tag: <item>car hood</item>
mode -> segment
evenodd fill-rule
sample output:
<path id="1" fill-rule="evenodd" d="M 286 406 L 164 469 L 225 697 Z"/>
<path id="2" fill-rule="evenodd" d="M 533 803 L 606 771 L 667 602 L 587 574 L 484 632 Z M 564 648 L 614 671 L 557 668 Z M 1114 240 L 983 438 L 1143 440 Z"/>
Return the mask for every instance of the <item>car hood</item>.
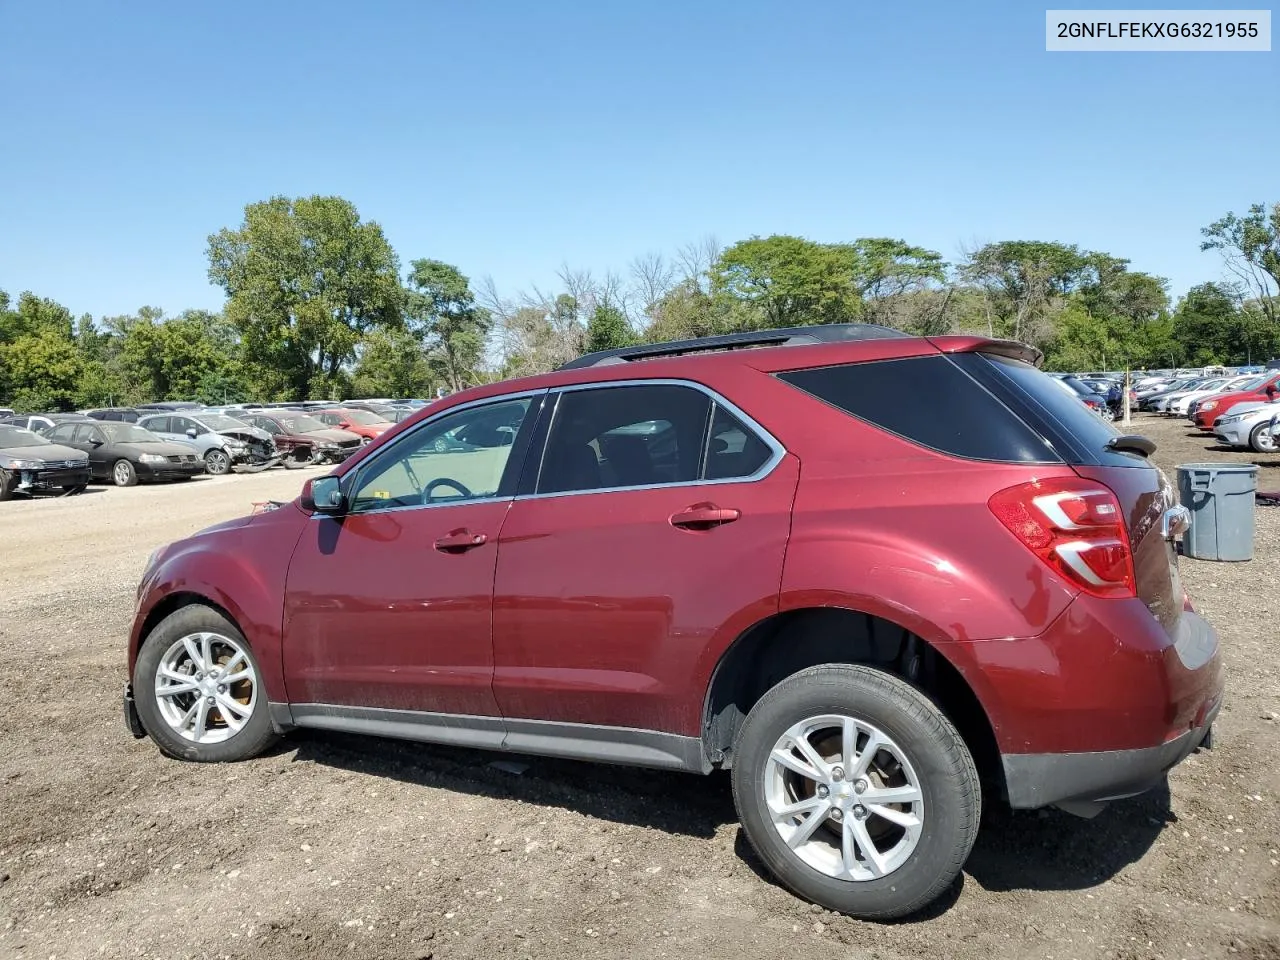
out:
<path id="1" fill-rule="evenodd" d="M 261 441 L 270 441 L 271 435 L 262 429 L 250 426 L 246 426 L 217 431 L 220 435 L 234 438 L 247 439 L 251 439 Z"/>
<path id="2" fill-rule="evenodd" d="M 41 445 L 33 447 L 18 447 L 8 448 L 0 447 L 0 456 L 22 459 L 40 460 L 44 461 L 85 460 L 87 456 L 84 451 L 57 444 L 51 445 Z"/>
<path id="3" fill-rule="evenodd" d="M 119 449 L 140 454 L 145 453 L 168 456 L 193 454 L 196 448 L 189 444 L 172 441 L 145 441 L 134 443 L 125 443 L 114 445 Z"/>
<path id="4" fill-rule="evenodd" d="M 326 429 L 308 432 L 300 436 L 322 442 L 347 443 L 361 439 L 358 435 L 350 431 L 339 429 Z"/>

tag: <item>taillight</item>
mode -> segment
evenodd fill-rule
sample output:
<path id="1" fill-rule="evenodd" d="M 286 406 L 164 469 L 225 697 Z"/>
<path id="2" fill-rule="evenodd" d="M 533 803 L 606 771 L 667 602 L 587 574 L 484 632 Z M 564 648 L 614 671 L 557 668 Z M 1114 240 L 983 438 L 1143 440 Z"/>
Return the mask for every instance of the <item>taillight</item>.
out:
<path id="1" fill-rule="evenodd" d="M 1077 478 L 1051 478 L 1010 487 L 993 495 L 988 502 L 993 514 L 1033 553 L 1086 592 L 1102 597 L 1136 597 L 1133 560 L 1123 514 L 1114 493 L 1102 484 Z"/>

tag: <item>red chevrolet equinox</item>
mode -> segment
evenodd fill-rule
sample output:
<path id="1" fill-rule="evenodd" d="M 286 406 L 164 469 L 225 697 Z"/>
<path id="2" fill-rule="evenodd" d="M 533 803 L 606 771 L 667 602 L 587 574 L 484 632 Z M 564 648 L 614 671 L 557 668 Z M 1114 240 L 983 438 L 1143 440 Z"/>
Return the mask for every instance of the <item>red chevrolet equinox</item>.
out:
<path id="1" fill-rule="evenodd" d="M 155 552 L 139 585 L 124 704 L 130 728 L 171 756 L 197 761 L 244 760 L 293 727 L 331 730 L 701 773 L 728 768 L 744 833 L 779 880 L 802 897 L 853 916 L 884 919 L 919 911 L 953 882 L 974 844 L 983 800 L 1092 815 L 1107 801 L 1143 792 L 1207 739 L 1224 687 L 1215 630 L 1193 611 L 1179 580 L 1175 541 L 1187 525 L 1145 438 L 1121 435 L 1038 370 L 1039 354 L 1024 345 L 971 337 L 919 338 L 872 326 L 836 325 L 724 336 L 590 354 L 550 374 L 471 389 L 434 404 L 383 434 L 287 505 L 223 523 Z"/>

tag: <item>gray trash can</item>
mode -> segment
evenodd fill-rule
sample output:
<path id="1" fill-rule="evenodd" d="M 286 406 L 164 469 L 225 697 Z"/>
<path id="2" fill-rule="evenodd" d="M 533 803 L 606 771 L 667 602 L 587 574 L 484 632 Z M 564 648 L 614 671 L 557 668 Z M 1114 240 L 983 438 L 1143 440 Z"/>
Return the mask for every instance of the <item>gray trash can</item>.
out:
<path id="1" fill-rule="evenodd" d="M 1191 513 L 1190 527 L 1182 539 L 1186 556 L 1200 559 L 1226 561 L 1250 561 L 1254 554 L 1255 496 L 1259 466 L 1252 464 L 1229 463 L 1184 463 L 1177 466 L 1177 482 L 1180 501 Z"/>

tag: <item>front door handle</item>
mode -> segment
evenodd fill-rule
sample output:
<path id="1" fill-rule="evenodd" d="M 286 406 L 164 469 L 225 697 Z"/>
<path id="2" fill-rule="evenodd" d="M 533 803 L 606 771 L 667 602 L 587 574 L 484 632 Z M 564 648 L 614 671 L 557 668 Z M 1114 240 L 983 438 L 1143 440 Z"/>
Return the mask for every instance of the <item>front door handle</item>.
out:
<path id="1" fill-rule="evenodd" d="M 436 540 L 434 544 L 435 548 L 443 552 L 458 553 L 481 546 L 487 542 L 487 536 L 482 533 L 474 533 L 464 528 L 453 531 L 449 534 Z"/>
<path id="2" fill-rule="evenodd" d="M 734 508 L 722 508 L 712 503 L 701 503 L 686 508 L 672 515 L 668 520 L 673 527 L 689 529 L 706 529 L 732 522 L 740 518 L 741 511 Z"/>

